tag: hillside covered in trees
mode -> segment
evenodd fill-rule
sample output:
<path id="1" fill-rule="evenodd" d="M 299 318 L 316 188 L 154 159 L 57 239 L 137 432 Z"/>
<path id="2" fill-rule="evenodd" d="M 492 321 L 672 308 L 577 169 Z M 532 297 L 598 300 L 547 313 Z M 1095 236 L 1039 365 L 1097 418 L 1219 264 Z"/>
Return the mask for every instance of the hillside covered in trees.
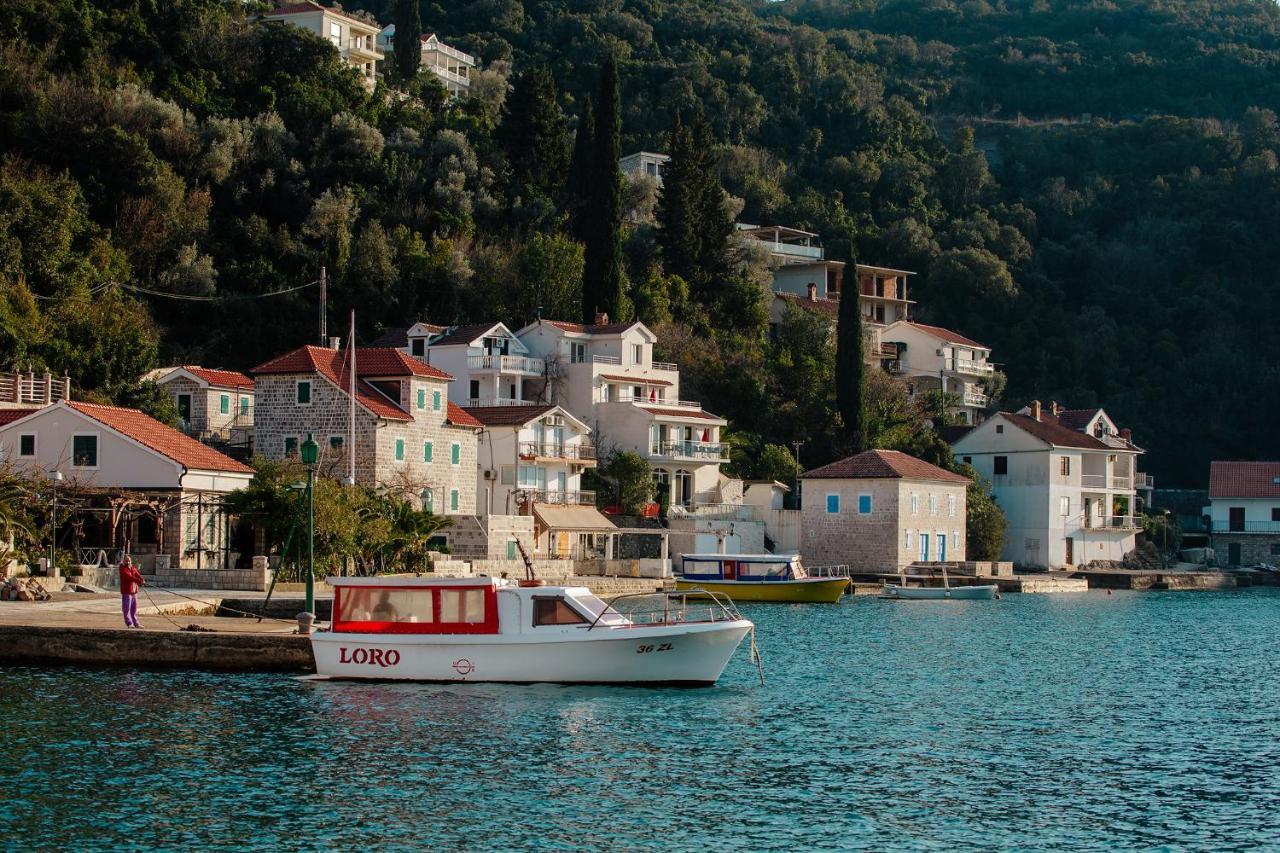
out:
<path id="1" fill-rule="evenodd" d="M 618 249 L 600 249 L 599 209 L 651 209 L 659 221 L 677 221 L 672 202 L 633 182 L 615 200 L 599 198 L 601 173 L 587 173 L 588 127 L 618 126 L 622 149 L 703 151 L 738 220 L 799 226 L 822 234 L 830 257 L 911 268 L 919 316 L 989 343 L 1008 378 L 1008 405 L 1034 397 L 1077 405 L 1103 404 L 1150 452 L 1145 465 L 1165 486 L 1203 483 L 1209 459 L 1280 457 L 1280 338 L 1271 333 L 1280 264 L 1280 12 L 1270 0 L 1007 0 L 1003 2 L 659 0 L 420 2 L 422 26 L 482 59 L 470 99 L 452 103 L 426 75 L 402 82 L 393 66 L 372 96 L 327 42 L 283 24 L 254 20 L 267 6 L 217 0 L 8 0 L 0 16 L 0 367 L 66 370 L 86 396 L 132 402 L 137 376 L 157 363 L 189 362 L 243 369 L 315 336 L 316 290 L 304 286 L 326 265 L 334 326 L 356 306 L 362 339 L 415 320 L 448 323 L 492 317 L 520 326 L 536 314 L 578 315 L 603 281 L 616 288 L 615 306 L 659 328 L 669 360 L 681 362 L 687 393 L 732 419 L 745 475 L 767 475 L 765 447 L 806 437 L 805 463 L 823 463 L 841 452 L 831 350 L 822 325 L 797 311 L 773 340 L 766 335 L 761 260 L 731 240 L 697 241 L 649 224 L 626 231 Z M 868 431 L 879 443 L 918 451 L 930 442 L 903 396 L 876 379 L 868 390 Z M 395 22 L 394 0 L 366 0 L 346 8 Z M 718 235 L 726 222 L 708 208 L 686 222 Z M 605 56 L 615 57 L 617 115 L 609 107 Z"/>

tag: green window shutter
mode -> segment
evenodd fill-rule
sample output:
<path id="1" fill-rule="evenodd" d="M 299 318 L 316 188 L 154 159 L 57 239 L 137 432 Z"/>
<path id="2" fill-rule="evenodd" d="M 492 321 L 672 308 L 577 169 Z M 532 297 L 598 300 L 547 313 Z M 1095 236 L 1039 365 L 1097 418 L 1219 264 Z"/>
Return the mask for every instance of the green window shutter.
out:
<path id="1" fill-rule="evenodd" d="M 395 444 L 395 457 L 397 461 L 403 461 L 404 457 L 404 439 L 396 439 Z"/>
<path id="2" fill-rule="evenodd" d="M 438 412 L 441 408 L 441 392 L 436 390 L 433 394 L 433 409 Z"/>
<path id="3" fill-rule="evenodd" d="M 460 444 L 454 443 L 451 447 L 451 462 L 454 466 L 460 464 Z"/>
<path id="4" fill-rule="evenodd" d="M 516 559 L 517 551 L 517 544 L 515 540 L 509 540 L 507 543 L 507 559 L 512 560 Z"/>
<path id="5" fill-rule="evenodd" d="M 450 491 L 450 507 L 451 511 L 457 511 L 459 504 L 459 492 L 455 489 Z"/>
<path id="6" fill-rule="evenodd" d="M 239 403 L 240 407 L 240 413 L 245 416 L 249 413 L 251 405 L 250 398 L 247 396 L 242 396 Z"/>
<path id="7" fill-rule="evenodd" d="M 421 388 L 417 390 L 417 408 L 424 411 L 426 403 L 426 390 Z"/>
<path id="8" fill-rule="evenodd" d="M 433 447 L 432 442 L 428 441 L 424 443 L 424 462 L 431 462 L 433 458 Z"/>
<path id="9" fill-rule="evenodd" d="M 220 397 L 220 414 L 229 414 L 230 402 L 229 395 L 223 394 Z"/>
<path id="10" fill-rule="evenodd" d="M 301 381 L 297 383 L 297 395 L 296 400 L 299 405 L 310 404 L 311 400 L 311 383 L 308 381 Z"/>

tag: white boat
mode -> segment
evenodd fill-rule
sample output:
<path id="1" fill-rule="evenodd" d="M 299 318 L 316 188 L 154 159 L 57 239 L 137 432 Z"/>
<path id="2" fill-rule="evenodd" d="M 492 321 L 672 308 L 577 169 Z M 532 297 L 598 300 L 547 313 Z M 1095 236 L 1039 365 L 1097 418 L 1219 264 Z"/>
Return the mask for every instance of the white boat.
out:
<path id="1" fill-rule="evenodd" d="M 730 600 L 712 593 L 677 593 L 647 597 L 648 610 L 633 601 L 608 604 L 583 587 L 542 586 L 486 577 L 430 580 L 406 575 L 359 578 L 328 578 L 335 592 L 331 627 L 311 634 L 317 676 L 346 679 L 386 679 L 442 682 L 583 683 L 713 685 L 753 623 L 740 617 Z"/>
<path id="2" fill-rule="evenodd" d="M 947 587 L 914 587 L 885 583 L 881 597 L 890 599 L 913 600 L 990 600 L 999 598 L 998 585 L 986 585 Z"/>

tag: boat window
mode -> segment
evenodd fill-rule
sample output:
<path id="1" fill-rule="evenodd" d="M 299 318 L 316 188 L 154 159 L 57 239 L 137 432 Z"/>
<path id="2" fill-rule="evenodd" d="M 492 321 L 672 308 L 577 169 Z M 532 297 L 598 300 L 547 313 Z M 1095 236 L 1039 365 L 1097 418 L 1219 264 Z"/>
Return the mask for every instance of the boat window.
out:
<path id="1" fill-rule="evenodd" d="M 740 578 L 780 579 L 788 577 L 789 562 L 748 562 L 744 561 L 739 564 L 739 574 Z"/>
<path id="2" fill-rule="evenodd" d="M 485 620 L 484 591 L 480 589 L 443 589 L 439 591 L 440 605 L 440 621 L 458 623 L 477 623 Z"/>
<path id="3" fill-rule="evenodd" d="M 568 604 L 564 598 L 558 597 L 536 597 L 532 600 L 534 604 L 533 615 L 533 626 L 569 625 L 586 623 L 587 619 Z"/>
<path id="4" fill-rule="evenodd" d="M 333 630 L 338 632 L 399 633 L 498 633 L 496 595 L 490 587 L 386 587 L 340 586 L 335 593 Z"/>
<path id="5" fill-rule="evenodd" d="M 400 623 L 429 623 L 434 621 L 434 604 L 431 589 L 397 589 L 351 588 L 344 590 L 340 598 L 338 621 Z"/>

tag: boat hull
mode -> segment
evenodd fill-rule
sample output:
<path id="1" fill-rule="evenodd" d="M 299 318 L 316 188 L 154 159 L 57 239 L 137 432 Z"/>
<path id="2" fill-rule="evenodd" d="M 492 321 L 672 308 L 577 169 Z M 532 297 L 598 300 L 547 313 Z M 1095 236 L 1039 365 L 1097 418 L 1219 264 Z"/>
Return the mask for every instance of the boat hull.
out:
<path id="1" fill-rule="evenodd" d="M 848 578 L 803 578 L 794 580 L 772 581 L 729 581 L 676 579 L 677 590 L 703 590 L 728 595 L 734 602 L 745 601 L 807 603 L 837 603 L 848 588 Z"/>
<path id="2" fill-rule="evenodd" d="M 443 682 L 561 683 L 636 684 L 702 686 L 714 684 L 752 625 L 744 620 L 700 624 L 585 628 L 549 636 L 521 635 L 398 635 L 321 632 L 311 635 L 317 675 L 330 678 Z"/>
<path id="3" fill-rule="evenodd" d="M 992 600 L 998 598 L 998 585 L 964 586 L 947 588 L 933 587 L 904 587 L 893 584 L 885 584 L 881 597 L 899 600 Z"/>

